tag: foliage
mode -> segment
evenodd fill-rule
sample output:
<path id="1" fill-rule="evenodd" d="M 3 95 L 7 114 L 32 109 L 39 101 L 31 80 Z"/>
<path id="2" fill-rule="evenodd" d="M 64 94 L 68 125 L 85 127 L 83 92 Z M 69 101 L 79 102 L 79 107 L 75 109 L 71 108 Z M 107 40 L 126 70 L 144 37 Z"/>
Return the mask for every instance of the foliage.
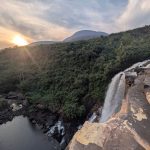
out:
<path id="1" fill-rule="evenodd" d="M 8 104 L 4 99 L 3 101 L 0 97 L 0 111 L 5 110 L 3 109 L 8 108 Z"/>
<path id="2" fill-rule="evenodd" d="M 140 61 L 150 58 L 150 26 L 145 27 L 126 32 L 111 35 L 107 37 L 103 37 L 86 41 L 82 41 L 69 43 L 59 43 L 50 45 L 30 46 L 6 49 L 0 52 L 0 94 L 4 94 L 10 91 L 21 91 L 27 96 L 32 104 L 38 103 L 42 103 L 48 106 L 48 108 L 55 112 L 55 111 L 60 112 L 69 118 L 83 117 L 88 110 L 84 103 L 96 102 L 95 100 L 103 102 L 106 89 L 111 78 L 118 72 L 128 67 L 134 63 Z"/>

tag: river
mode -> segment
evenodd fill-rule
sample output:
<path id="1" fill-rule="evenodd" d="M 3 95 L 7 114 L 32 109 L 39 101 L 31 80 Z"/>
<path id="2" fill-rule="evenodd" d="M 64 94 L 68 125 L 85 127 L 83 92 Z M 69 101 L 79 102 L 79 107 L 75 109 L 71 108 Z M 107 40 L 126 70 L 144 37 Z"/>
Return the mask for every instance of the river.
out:
<path id="1" fill-rule="evenodd" d="M 42 133 L 40 129 L 36 126 L 33 126 L 30 122 L 27 117 L 20 116 L 16 117 L 10 122 L 5 123 L 7 124 L 2 124 L 0 127 L 0 150 L 55 150 L 59 149 L 55 147 L 55 142 L 51 140 L 52 141 L 49 141 L 47 136 Z"/>

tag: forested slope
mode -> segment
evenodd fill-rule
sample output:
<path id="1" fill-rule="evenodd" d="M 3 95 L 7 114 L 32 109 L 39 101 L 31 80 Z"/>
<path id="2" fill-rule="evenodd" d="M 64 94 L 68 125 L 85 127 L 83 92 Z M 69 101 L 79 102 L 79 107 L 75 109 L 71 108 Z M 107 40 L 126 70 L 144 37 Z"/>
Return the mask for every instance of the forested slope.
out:
<path id="1" fill-rule="evenodd" d="M 0 95 L 5 94 L 11 91 L 19 91 L 24 93 L 30 102 L 31 104 L 40 103 L 45 104 L 51 111 L 60 113 L 68 118 L 83 117 L 92 105 L 97 102 L 103 102 L 106 88 L 110 80 L 114 74 L 128 67 L 134 63 L 140 61 L 150 58 L 150 26 L 145 26 L 145 27 L 125 32 L 114 34 L 107 37 L 103 37 L 86 41 L 82 41 L 70 43 L 60 43 L 49 45 L 31 46 L 11 48 L 8 48 L 0 52 Z"/>

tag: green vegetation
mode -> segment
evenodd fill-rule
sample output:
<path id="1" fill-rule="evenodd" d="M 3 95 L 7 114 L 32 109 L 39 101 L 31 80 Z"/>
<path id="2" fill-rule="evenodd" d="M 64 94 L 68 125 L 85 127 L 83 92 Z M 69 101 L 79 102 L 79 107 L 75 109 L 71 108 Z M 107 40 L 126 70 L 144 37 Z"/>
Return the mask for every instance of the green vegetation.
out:
<path id="1" fill-rule="evenodd" d="M 60 113 L 69 118 L 82 117 L 92 106 L 92 105 L 98 101 L 103 102 L 106 89 L 111 78 L 118 72 L 128 67 L 134 63 L 140 61 L 150 58 L 150 26 L 145 26 L 147 27 L 136 29 L 131 31 L 114 34 L 109 36 L 86 41 L 82 41 L 70 43 L 63 43 L 50 45 L 32 46 L 34 47 L 29 46 L 17 48 L 10 48 L 3 50 L 0 54 L 0 94 L 8 93 L 10 91 L 20 91 L 24 93 L 32 104 L 42 103 L 46 105 L 51 111 Z"/>
<path id="2" fill-rule="evenodd" d="M 1 98 L 0 99 L 0 111 L 5 110 L 3 109 L 8 108 L 8 103 L 4 100 Z"/>

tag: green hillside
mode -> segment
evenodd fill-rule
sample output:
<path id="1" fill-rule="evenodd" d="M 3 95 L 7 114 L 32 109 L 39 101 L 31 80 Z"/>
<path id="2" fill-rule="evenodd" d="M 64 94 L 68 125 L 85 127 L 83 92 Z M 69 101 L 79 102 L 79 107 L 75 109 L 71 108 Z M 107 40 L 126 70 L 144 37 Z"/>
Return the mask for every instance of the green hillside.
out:
<path id="1" fill-rule="evenodd" d="M 70 43 L 59 43 L 51 45 L 31 46 L 11 48 L 6 49 L 0 52 L 0 95 L 5 94 L 11 91 L 19 91 L 24 93 L 30 102 L 31 104 L 40 103 L 45 104 L 51 111 L 60 113 L 68 118 L 83 117 L 92 105 L 97 102 L 103 102 L 106 89 L 111 78 L 118 72 L 128 67 L 134 63 L 140 61 L 150 58 L 150 26 L 145 26 L 145 27 L 129 31 L 111 35 L 109 36 L 86 41 L 82 41 Z"/>

